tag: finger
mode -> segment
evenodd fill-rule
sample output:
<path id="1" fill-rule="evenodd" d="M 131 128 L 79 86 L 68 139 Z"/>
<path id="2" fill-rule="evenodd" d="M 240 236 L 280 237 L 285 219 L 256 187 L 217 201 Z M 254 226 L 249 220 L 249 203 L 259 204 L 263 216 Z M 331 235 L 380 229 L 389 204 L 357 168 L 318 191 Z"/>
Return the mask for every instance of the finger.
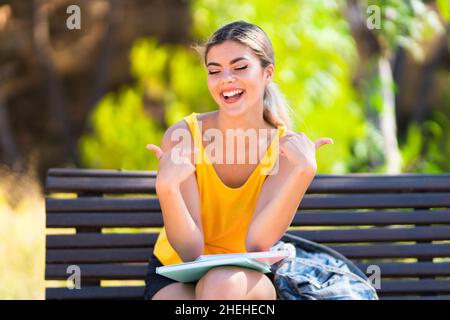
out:
<path id="1" fill-rule="evenodd" d="M 321 138 L 314 142 L 316 150 L 322 146 L 326 144 L 334 144 L 333 140 L 330 138 Z"/>
<path id="2" fill-rule="evenodd" d="M 160 159 L 163 153 L 163 152 L 158 146 L 151 144 L 149 144 L 145 147 L 154 153 L 158 160 Z"/>

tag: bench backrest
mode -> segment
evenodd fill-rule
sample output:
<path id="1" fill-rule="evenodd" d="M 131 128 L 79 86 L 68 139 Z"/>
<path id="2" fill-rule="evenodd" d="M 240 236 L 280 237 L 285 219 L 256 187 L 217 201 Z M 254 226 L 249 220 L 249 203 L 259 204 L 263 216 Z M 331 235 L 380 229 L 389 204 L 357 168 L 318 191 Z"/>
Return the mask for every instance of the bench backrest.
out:
<path id="1" fill-rule="evenodd" d="M 381 288 L 377 291 L 382 299 L 403 299 L 420 297 L 424 299 L 450 299 L 450 174 L 436 175 L 405 174 L 401 175 L 350 174 L 346 175 L 317 175 L 308 190 L 291 225 L 289 232 L 313 241 L 325 244 L 340 252 L 353 261 L 369 276 L 373 276 L 378 265 L 381 274 Z M 71 169 L 50 169 L 47 176 L 46 219 L 47 232 L 46 241 L 46 280 L 63 280 L 49 283 L 46 292 L 46 299 L 142 299 L 147 262 L 163 222 L 159 202 L 155 194 L 156 171 L 91 170 Z M 67 289 L 66 280 L 78 270 L 81 272 L 81 289 Z"/>

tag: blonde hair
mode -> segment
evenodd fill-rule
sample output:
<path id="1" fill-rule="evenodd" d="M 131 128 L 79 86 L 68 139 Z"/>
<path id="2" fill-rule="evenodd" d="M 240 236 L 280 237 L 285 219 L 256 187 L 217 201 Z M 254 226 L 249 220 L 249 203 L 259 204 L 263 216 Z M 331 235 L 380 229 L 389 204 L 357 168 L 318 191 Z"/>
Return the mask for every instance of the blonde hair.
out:
<path id="1" fill-rule="evenodd" d="M 202 57 L 204 63 L 206 66 L 206 58 L 209 51 L 214 45 L 220 44 L 226 41 L 235 41 L 250 48 L 260 60 L 262 69 L 273 63 L 275 67 L 274 51 L 271 43 L 267 35 L 259 26 L 243 21 L 235 21 L 224 26 L 217 30 L 204 45 L 194 45 L 193 47 Z M 263 104 L 264 108 L 263 115 L 264 120 L 275 126 L 283 125 L 290 129 L 292 125 L 292 121 L 290 115 L 291 110 L 283 95 L 276 84 L 272 81 L 264 90 Z"/>

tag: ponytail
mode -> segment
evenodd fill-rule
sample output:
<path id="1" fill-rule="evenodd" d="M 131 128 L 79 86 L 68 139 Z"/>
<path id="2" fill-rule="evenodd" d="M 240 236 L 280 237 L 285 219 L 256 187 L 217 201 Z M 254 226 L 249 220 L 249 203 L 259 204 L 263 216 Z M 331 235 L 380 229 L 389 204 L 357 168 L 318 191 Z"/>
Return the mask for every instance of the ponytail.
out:
<path id="1" fill-rule="evenodd" d="M 284 96 L 278 87 L 273 81 L 265 88 L 263 101 L 264 107 L 263 116 L 264 120 L 275 126 L 284 125 L 290 130 L 292 126 L 292 122 L 290 114 L 292 111 L 287 102 Z"/>

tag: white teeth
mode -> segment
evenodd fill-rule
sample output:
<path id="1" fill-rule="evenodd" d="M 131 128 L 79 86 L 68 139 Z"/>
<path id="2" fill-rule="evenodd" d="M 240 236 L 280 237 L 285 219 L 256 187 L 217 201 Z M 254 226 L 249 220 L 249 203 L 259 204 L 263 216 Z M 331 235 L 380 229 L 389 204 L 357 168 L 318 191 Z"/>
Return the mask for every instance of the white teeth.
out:
<path id="1" fill-rule="evenodd" d="M 242 90 L 233 90 L 235 91 L 223 92 L 223 95 L 227 97 L 231 97 L 238 94 L 242 93 Z"/>

